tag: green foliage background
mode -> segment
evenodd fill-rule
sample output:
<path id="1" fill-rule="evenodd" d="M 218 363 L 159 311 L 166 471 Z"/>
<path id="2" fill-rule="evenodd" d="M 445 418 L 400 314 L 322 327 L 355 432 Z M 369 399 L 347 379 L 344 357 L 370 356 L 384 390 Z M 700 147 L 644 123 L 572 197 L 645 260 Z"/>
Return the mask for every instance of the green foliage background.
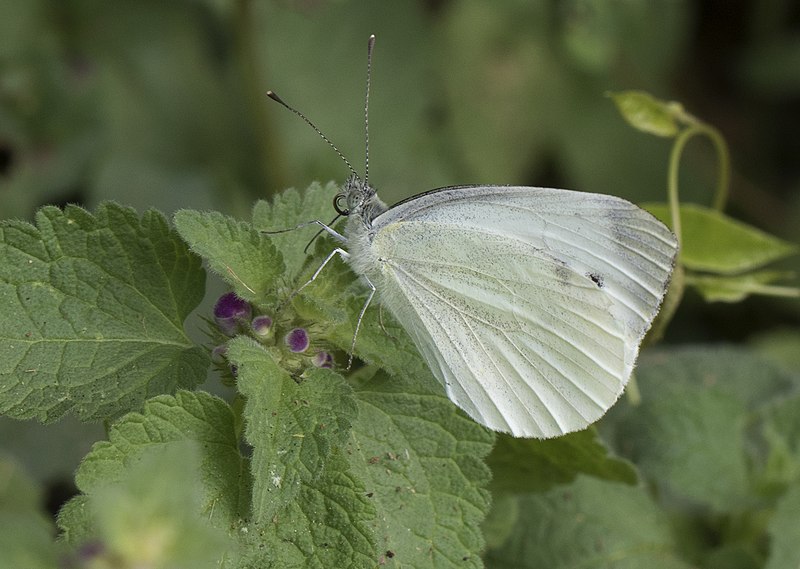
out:
<path id="1" fill-rule="evenodd" d="M 367 36 L 377 34 L 370 108 L 370 180 L 390 203 L 436 186 L 472 183 L 546 185 L 620 195 L 636 202 L 664 201 L 669 141 L 639 133 L 623 121 L 605 92 L 637 88 L 673 100 L 720 129 L 731 146 L 733 168 L 729 213 L 790 242 L 800 241 L 800 65 L 797 58 L 800 14 L 791 2 L 715 3 L 625 0 L 517 1 L 184 0 L 180 1 L 0 0 L 0 218 L 31 220 L 42 205 L 77 203 L 93 211 L 107 198 L 144 210 L 212 209 L 247 220 L 254 200 L 271 198 L 287 187 L 306 188 L 313 180 L 343 180 L 347 169 L 313 132 L 263 94 L 271 88 L 310 117 L 361 172 L 363 168 L 363 101 Z M 792 392 L 800 366 L 799 303 L 754 297 L 740 304 L 708 304 L 689 293 L 666 334 L 665 345 L 700 342 L 736 344 L 719 354 L 675 352 L 665 373 L 661 351 L 641 361 L 642 406 L 632 415 L 621 405 L 600 425 L 603 437 L 635 461 L 660 503 L 640 489 L 601 480 L 632 481 L 627 463 L 611 461 L 573 482 L 574 464 L 549 463 L 566 449 L 544 449 L 535 482 L 508 466 L 520 449 L 502 438 L 488 462 L 506 477 L 491 482 L 497 503 L 484 527 L 488 567 L 565 566 L 593 554 L 606 561 L 642 546 L 666 567 L 685 567 L 679 557 L 706 566 L 759 567 L 766 555 L 753 536 L 768 535 L 774 547 L 770 568 L 797 562 L 796 529 L 800 506 L 796 484 L 800 467 Z M 0 447 L 20 462 L 45 492 L 3 465 L 3 505 L 21 509 L 46 502 L 53 512 L 72 490 L 73 472 L 104 428 L 66 418 L 54 430 L 29 421 L 0 420 Z M 694 143 L 682 164 L 681 200 L 708 204 L 715 184 L 715 157 L 709 145 Z M 45 543 L 48 521 L 30 514 L 14 518 L 18 531 L 1 543 Z M 586 526 L 585 551 L 572 549 L 566 540 L 572 529 L 541 521 L 569 515 Z M 165 348 L 191 350 L 179 326 L 185 311 L 177 309 L 163 332 Z M 271 255 L 253 233 L 236 274 L 244 275 L 252 255 Z M 265 213 L 261 203 L 252 214 L 255 228 L 273 226 L 280 209 Z M 188 323 L 187 330 L 197 329 L 219 289 L 212 286 L 205 302 Z M 141 471 L 116 490 L 136 497 Z M 731 359 L 741 350 L 764 356 L 763 364 Z M 553 550 L 530 546 L 530 531 L 546 537 Z M 50 553 L 42 547 L 39 558 L 16 566 L 48 566 Z M 184 504 L 202 500 L 203 490 L 187 486 Z M 185 478 L 178 464 L 165 462 L 165 477 Z M 208 550 L 224 549 L 224 537 L 208 534 Z M 624 528 L 613 521 L 626 516 L 649 522 Z M 331 316 L 337 307 L 310 306 L 309 314 Z M 296 200 L 282 204 L 295 217 L 298 207 L 319 208 Z M 726 544 L 709 554 L 698 544 L 703 539 Z M 226 230 L 242 239 L 247 229 L 228 220 Z M 188 462 L 205 460 L 193 447 L 181 450 Z M 799 270 L 797 256 L 778 265 L 781 270 Z M 585 449 L 591 441 L 569 439 L 560 444 Z M 300 270 L 299 256 L 284 259 L 289 270 Z M 345 345 L 352 331 L 344 328 L 333 333 Z M 88 417 L 97 411 L 75 405 L 73 411 Z M 683 517 L 687 503 L 703 515 Z M 233 516 L 241 504 L 226 504 L 225 515 Z M 387 370 L 410 363 L 381 362 Z M 513 501 L 500 492 L 526 494 Z M 93 484 L 78 477 L 83 492 Z M 769 499 L 787 492 L 778 506 Z"/>

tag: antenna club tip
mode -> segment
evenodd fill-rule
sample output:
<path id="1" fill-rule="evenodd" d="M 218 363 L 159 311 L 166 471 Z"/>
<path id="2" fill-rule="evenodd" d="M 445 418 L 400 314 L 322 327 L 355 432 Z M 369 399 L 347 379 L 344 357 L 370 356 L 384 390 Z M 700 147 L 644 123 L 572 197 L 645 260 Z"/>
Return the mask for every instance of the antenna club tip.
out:
<path id="1" fill-rule="evenodd" d="M 375 34 L 371 34 L 369 37 L 368 42 L 368 44 L 370 47 L 374 45 L 376 38 Z"/>
<path id="2" fill-rule="evenodd" d="M 274 91 L 270 90 L 266 91 L 266 96 L 273 100 L 282 104 L 284 104 L 282 100 Z"/>

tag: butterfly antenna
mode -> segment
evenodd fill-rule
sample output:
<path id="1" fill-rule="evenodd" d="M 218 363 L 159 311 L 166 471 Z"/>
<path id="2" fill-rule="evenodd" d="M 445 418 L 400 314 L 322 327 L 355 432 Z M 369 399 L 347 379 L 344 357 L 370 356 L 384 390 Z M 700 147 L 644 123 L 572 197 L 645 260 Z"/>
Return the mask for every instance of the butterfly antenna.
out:
<path id="1" fill-rule="evenodd" d="M 371 78 L 372 56 L 376 38 L 374 34 L 369 37 L 368 44 L 367 72 L 366 81 L 365 108 L 364 107 L 365 117 L 365 161 L 364 182 L 365 186 L 368 186 L 369 173 L 369 101 Z"/>
<path id="2" fill-rule="evenodd" d="M 328 137 L 324 135 L 318 127 L 313 123 L 302 113 L 289 105 L 284 101 L 273 91 L 269 90 L 266 94 L 269 98 L 280 104 L 299 117 L 311 127 L 336 153 L 354 176 L 359 177 L 350 163 Z"/>

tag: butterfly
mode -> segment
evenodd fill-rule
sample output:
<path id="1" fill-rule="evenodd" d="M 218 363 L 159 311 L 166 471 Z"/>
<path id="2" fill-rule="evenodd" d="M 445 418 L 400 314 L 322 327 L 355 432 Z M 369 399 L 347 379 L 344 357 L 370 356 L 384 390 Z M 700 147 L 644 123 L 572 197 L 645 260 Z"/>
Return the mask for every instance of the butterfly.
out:
<path id="1" fill-rule="evenodd" d="M 338 213 L 348 218 L 342 234 L 321 222 L 315 222 L 342 244 L 331 252 L 307 284 L 311 283 L 330 260 L 339 254 L 370 289 L 355 330 L 374 295 L 404 328 L 450 399 L 473 419 L 491 429 L 522 437 L 548 438 L 583 429 L 601 417 L 619 398 L 633 371 L 641 343 L 656 315 L 667 290 L 678 249 L 677 239 L 669 229 L 649 213 L 620 197 L 550 188 L 489 185 L 456 186 L 427 191 L 387 208 L 368 181 L 368 166 L 362 180 L 350 166 L 352 172 L 334 203 Z M 268 95 L 305 120 L 343 157 L 332 143 L 305 117 L 272 92 Z M 367 106 L 372 51 L 374 36 L 369 39 Z"/>

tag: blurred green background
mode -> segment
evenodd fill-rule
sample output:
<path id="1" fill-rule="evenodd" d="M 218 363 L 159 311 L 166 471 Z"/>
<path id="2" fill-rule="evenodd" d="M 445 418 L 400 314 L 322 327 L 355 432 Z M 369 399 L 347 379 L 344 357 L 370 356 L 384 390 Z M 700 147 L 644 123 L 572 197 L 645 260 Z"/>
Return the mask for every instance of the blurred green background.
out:
<path id="1" fill-rule="evenodd" d="M 620 118 L 606 91 L 643 88 L 659 98 L 680 100 L 690 112 L 719 127 L 731 146 L 733 169 L 730 214 L 790 241 L 800 241 L 800 7 L 792 0 L 694 2 L 673 0 L 503 0 L 329 1 L 321 0 L 0 0 L 0 216 L 30 219 L 41 204 L 78 203 L 91 209 L 108 198 L 144 210 L 152 207 L 169 214 L 179 208 L 214 209 L 246 219 L 253 202 L 289 187 L 305 188 L 311 181 L 344 180 L 348 171 L 332 151 L 307 126 L 264 95 L 270 88 L 305 113 L 331 138 L 359 171 L 363 171 L 364 143 L 363 103 L 368 35 L 376 34 L 370 116 L 370 181 L 389 203 L 438 186 L 477 183 L 546 185 L 619 195 L 638 202 L 664 199 L 670 141 L 635 132 Z M 781 329 L 798 330 L 798 302 L 755 298 L 738 305 L 707 305 L 689 293 L 665 341 L 749 341 Z M 69 473 L 92 440 L 65 426 L 58 433 L 2 422 L 3 446 L 28 455 L 26 465 L 39 479 L 53 481 Z M 682 199 L 709 204 L 715 181 L 715 158 L 710 143 L 693 141 L 682 166 Z"/>

